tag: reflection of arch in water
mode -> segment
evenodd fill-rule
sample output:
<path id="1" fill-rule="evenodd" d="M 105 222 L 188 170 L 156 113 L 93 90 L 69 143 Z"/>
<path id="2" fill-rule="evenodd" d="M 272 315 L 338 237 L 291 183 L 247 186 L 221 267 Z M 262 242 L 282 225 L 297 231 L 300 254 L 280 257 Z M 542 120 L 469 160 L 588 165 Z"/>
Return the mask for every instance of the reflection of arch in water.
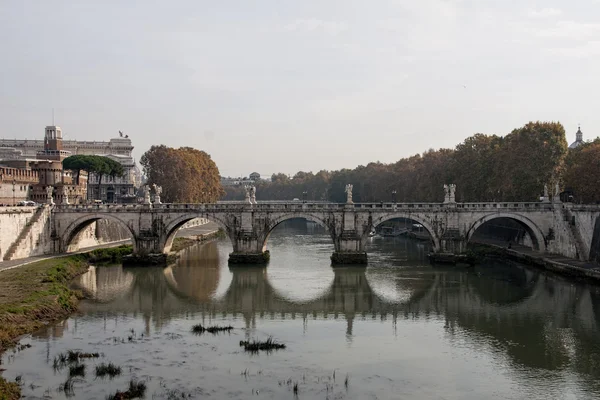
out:
<path id="1" fill-rule="evenodd" d="M 540 275 L 540 272 L 528 270 L 522 266 L 509 264 L 499 261 L 487 261 L 493 265 L 491 269 L 488 264 L 484 267 L 477 267 L 473 270 L 474 274 L 467 275 L 469 286 L 484 303 L 502 306 L 520 303 L 531 297 L 533 293 L 535 285 Z"/>
<path id="2" fill-rule="evenodd" d="M 358 313 L 391 311 L 399 304 L 381 296 L 372 288 L 366 273 L 366 267 L 357 267 L 335 268 L 333 282 L 319 296 L 307 300 L 299 301 L 290 298 L 280 289 L 275 289 L 269 281 L 266 268 L 251 267 L 247 268 L 236 267 L 231 269 L 233 276 L 230 286 L 219 302 L 229 311 L 235 310 L 249 312 L 307 312 L 334 313 Z M 419 301 L 433 291 L 437 280 L 433 277 L 422 285 L 415 285 L 411 290 L 411 295 L 407 297 L 403 303 L 408 304 Z"/>
<path id="3" fill-rule="evenodd" d="M 544 236 L 539 227 L 528 218 L 519 214 L 513 213 L 504 213 L 500 212 L 487 215 L 473 223 L 469 229 L 466 236 L 467 238 L 467 242 L 469 242 L 477 230 L 479 228 L 486 223 L 496 219 L 503 218 L 509 219 L 518 222 L 526 231 L 530 236 L 534 249 L 543 253 L 546 249 Z"/>
<path id="4" fill-rule="evenodd" d="M 86 297 L 95 301 L 104 303 L 112 301 L 120 297 L 131 290 L 135 282 L 135 278 L 134 274 L 126 270 L 119 264 L 114 266 L 104 266 L 100 267 L 90 266 L 88 271 L 80 276 L 74 281 L 73 285 L 84 293 Z"/>
<path id="5" fill-rule="evenodd" d="M 386 268 L 368 269 L 366 277 L 373 292 L 383 301 L 390 304 L 410 304 L 421 300 L 428 294 L 435 290 L 437 286 L 437 273 L 428 270 L 426 275 L 431 279 L 424 279 L 425 274 L 421 274 L 418 279 L 411 276 L 403 276 L 396 273 L 397 268 Z M 414 272 L 416 270 L 412 269 L 410 271 Z"/>
<path id="6" fill-rule="evenodd" d="M 210 242 L 205 244 L 192 246 L 182 251 L 180 257 L 176 263 L 169 266 L 163 270 L 164 275 L 169 286 L 180 296 L 184 296 L 197 301 L 205 302 L 213 299 L 219 284 L 220 276 L 219 254 L 217 246 L 215 242 Z"/>
<path id="7" fill-rule="evenodd" d="M 335 271 L 330 268 L 318 268 L 319 264 L 305 271 L 297 268 L 292 276 L 288 271 L 277 271 L 275 267 L 271 266 L 268 273 L 265 277 L 277 298 L 292 303 L 300 303 L 309 302 L 315 299 L 322 298 L 331 288 L 334 283 L 335 275 Z"/>
<path id="8" fill-rule="evenodd" d="M 332 239 L 332 247 L 333 245 L 333 238 L 332 229 L 328 226 L 327 222 L 318 216 L 310 213 L 297 213 L 293 214 L 285 214 L 278 217 L 269 222 L 268 228 L 266 229 L 261 237 L 259 237 L 259 242 L 262 241 L 263 245 L 263 252 L 267 250 L 267 246 L 268 240 L 271 234 L 275 228 L 283 222 L 297 219 L 311 221 L 316 223 L 320 226 L 324 228 Z"/>

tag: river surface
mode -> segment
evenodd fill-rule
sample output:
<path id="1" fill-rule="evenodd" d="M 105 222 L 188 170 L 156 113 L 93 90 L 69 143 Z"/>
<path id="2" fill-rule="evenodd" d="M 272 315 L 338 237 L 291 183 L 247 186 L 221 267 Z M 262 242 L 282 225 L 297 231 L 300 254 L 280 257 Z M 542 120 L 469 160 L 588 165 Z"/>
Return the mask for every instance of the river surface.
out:
<path id="1" fill-rule="evenodd" d="M 3 355 L 4 377 L 12 380 L 20 376 L 25 398 L 53 398 L 102 399 L 119 389 L 125 391 L 131 378 L 147 382 L 147 399 L 203 398 L 224 399 L 528 399 L 600 399 L 600 289 L 497 260 L 474 268 L 430 266 L 426 259 L 428 244 L 403 238 L 370 238 L 368 268 L 331 268 L 329 258 L 333 250 L 331 239 L 319 228 L 298 220 L 279 225 L 268 240 L 272 259 L 267 267 L 229 267 L 226 259 L 232 247 L 227 239 L 187 249 L 178 263 L 168 268 L 124 268 L 117 266 L 93 268 L 73 284 L 91 298 L 80 303 L 80 311 L 67 320 L 21 340 L 33 347 Z M 73 380 L 73 393 L 59 389 L 68 378 L 68 368 L 55 370 L 52 362 L 59 353 L 72 349 L 102 353 L 99 359 L 86 360 L 86 377 Z M 239 340 L 271 338 L 287 345 L 286 349 L 256 354 L 244 352 Z M 122 367 L 122 374 L 114 379 L 95 378 L 95 365 L 111 362 Z M 194 335 L 190 329 L 195 324 L 233 326 L 231 333 Z M 292 391 L 295 383 L 299 384 L 297 397 Z"/>

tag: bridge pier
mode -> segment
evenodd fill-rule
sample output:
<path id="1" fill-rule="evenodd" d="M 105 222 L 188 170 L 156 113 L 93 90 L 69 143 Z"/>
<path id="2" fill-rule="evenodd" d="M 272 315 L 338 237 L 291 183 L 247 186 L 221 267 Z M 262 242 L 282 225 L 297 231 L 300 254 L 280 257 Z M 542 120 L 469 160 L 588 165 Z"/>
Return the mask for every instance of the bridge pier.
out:
<path id="1" fill-rule="evenodd" d="M 467 242 L 464 238 L 446 237 L 442 237 L 440 241 L 440 249 L 439 253 L 451 253 L 456 255 L 464 253 L 467 249 Z"/>
<path id="2" fill-rule="evenodd" d="M 134 252 L 135 254 L 140 255 L 155 254 L 159 254 L 164 253 L 160 247 L 159 243 L 160 241 L 158 237 L 138 236 L 135 241 Z"/>
<path id="3" fill-rule="evenodd" d="M 269 251 L 265 249 L 265 245 L 263 241 L 259 239 L 259 236 L 252 231 L 242 231 L 237 234 L 233 243 L 233 252 L 229 254 L 229 264 L 265 264 L 270 260 L 270 255 Z"/>
<path id="4" fill-rule="evenodd" d="M 269 261 L 270 257 L 270 253 L 267 249 L 266 251 L 257 253 L 239 252 L 233 252 L 229 254 L 229 264 L 238 264 L 242 265 L 245 264 L 252 264 L 261 265 L 265 264 Z"/>
<path id="5" fill-rule="evenodd" d="M 359 236 L 354 232 L 345 232 L 338 238 L 334 238 L 334 244 L 335 250 L 331 257 L 332 265 L 362 265 L 367 264 L 368 260 L 366 250 L 365 252 L 363 242 Z"/>

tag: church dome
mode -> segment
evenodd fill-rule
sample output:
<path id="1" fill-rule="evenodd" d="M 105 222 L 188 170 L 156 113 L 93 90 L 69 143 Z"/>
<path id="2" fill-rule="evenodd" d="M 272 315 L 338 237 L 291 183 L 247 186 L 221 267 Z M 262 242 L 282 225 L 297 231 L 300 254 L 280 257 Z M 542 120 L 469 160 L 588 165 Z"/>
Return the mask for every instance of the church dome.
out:
<path id="1" fill-rule="evenodd" d="M 581 131 L 580 127 L 578 127 L 578 131 L 576 133 L 576 139 L 569 147 L 569 149 L 573 149 L 578 147 L 583 144 L 583 135 Z"/>

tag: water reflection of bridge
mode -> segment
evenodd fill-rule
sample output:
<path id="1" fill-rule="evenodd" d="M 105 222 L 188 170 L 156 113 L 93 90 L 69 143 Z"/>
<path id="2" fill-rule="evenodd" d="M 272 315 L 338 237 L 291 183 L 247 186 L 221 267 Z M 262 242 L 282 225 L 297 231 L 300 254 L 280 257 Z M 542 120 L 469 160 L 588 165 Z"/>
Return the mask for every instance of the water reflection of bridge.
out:
<path id="1" fill-rule="evenodd" d="M 143 315 L 149 332 L 151 323 L 159 328 L 175 317 L 185 316 L 192 319 L 211 319 L 226 315 L 242 317 L 247 327 L 254 327 L 259 319 L 304 319 L 344 318 L 347 324 L 347 335 L 351 337 L 355 321 L 367 319 L 391 319 L 396 326 L 403 320 L 433 319 L 442 320 L 447 337 L 489 338 L 485 342 L 496 346 L 516 364 L 551 369 L 571 366 L 577 371 L 598 375 L 597 361 L 600 357 L 600 349 L 597 344 L 600 331 L 600 292 L 597 287 L 566 283 L 559 278 L 516 266 L 489 265 L 469 270 L 423 268 L 396 274 L 385 281 L 366 268 L 336 268 L 330 286 L 314 298 L 306 301 L 293 301 L 271 284 L 267 268 L 233 268 L 231 281 L 226 289 L 218 290 L 221 273 L 217 248 L 211 244 L 190 249 L 191 258 L 167 269 L 110 267 L 93 269 L 80 280 L 80 288 L 95 300 L 82 303 L 81 312 L 98 313 L 108 318 L 126 314 Z"/>
<path id="2" fill-rule="evenodd" d="M 232 276 L 229 286 L 223 294 L 216 294 L 221 274 L 217 249 L 214 243 L 189 249 L 196 252 L 192 258 L 184 256 L 178 264 L 165 268 L 123 268 L 119 266 L 93 268 L 78 281 L 79 288 L 94 301 L 81 304 L 82 311 L 99 311 L 109 313 L 141 313 L 150 317 L 157 326 L 170 319 L 169 315 L 178 313 L 197 312 L 210 316 L 225 314 L 244 317 L 248 326 L 257 318 L 274 318 L 276 314 L 281 318 L 314 317 L 344 317 L 351 321 L 356 315 L 367 316 L 380 316 L 395 315 L 401 310 L 400 306 L 415 303 L 434 293 L 437 280 L 435 272 L 431 271 L 426 279 L 399 279 L 394 286 L 395 298 L 385 298 L 370 286 L 365 267 L 353 267 L 335 268 L 333 280 L 327 289 L 316 298 L 306 301 L 294 301 L 270 284 L 267 267 L 237 267 L 230 269 Z"/>
<path id="3" fill-rule="evenodd" d="M 415 280 L 413 271 L 396 274 L 392 288 L 393 296 L 389 296 L 390 288 L 382 290 L 381 283 L 363 267 L 334 268 L 334 279 L 328 289 L 315 298 L 307 301 L 293 301 L 271 285 L 266 267 L 231 268 L 232 280 L 224 294 L 216 294 L 220 278 L 219 254 L 215 243 L 190 249 L 193 257 L 183 257 L 181 262 L 168 268 L 123 268 L 119 266 L 93 269 L 79 280 L 80 288 L 95 301 L 82 304 L 83 311 L 102 311 L 112 313 L 134 312 L 148 315 L 159 327 L 172 314 L 187 312 L 199 312 L 209 315 L 227 314 L 242 315 L 248 323 L 255 318 L 312 316 L 317 317 L 342 315 L 346 318 L 388 316 L 395 318 L 417 314 L 455 316 L 457 321 L 464 317 L 498 321 L 505 317 L 553 319 L 554 323 L 563 324 L 562 319 L 576 313 L 582 321 L 596 326 L 600 317 L 599 290 L 587 286 L 564 284 L 556 278 L 516 266 L 468 270 L 423 268 Z"/>

